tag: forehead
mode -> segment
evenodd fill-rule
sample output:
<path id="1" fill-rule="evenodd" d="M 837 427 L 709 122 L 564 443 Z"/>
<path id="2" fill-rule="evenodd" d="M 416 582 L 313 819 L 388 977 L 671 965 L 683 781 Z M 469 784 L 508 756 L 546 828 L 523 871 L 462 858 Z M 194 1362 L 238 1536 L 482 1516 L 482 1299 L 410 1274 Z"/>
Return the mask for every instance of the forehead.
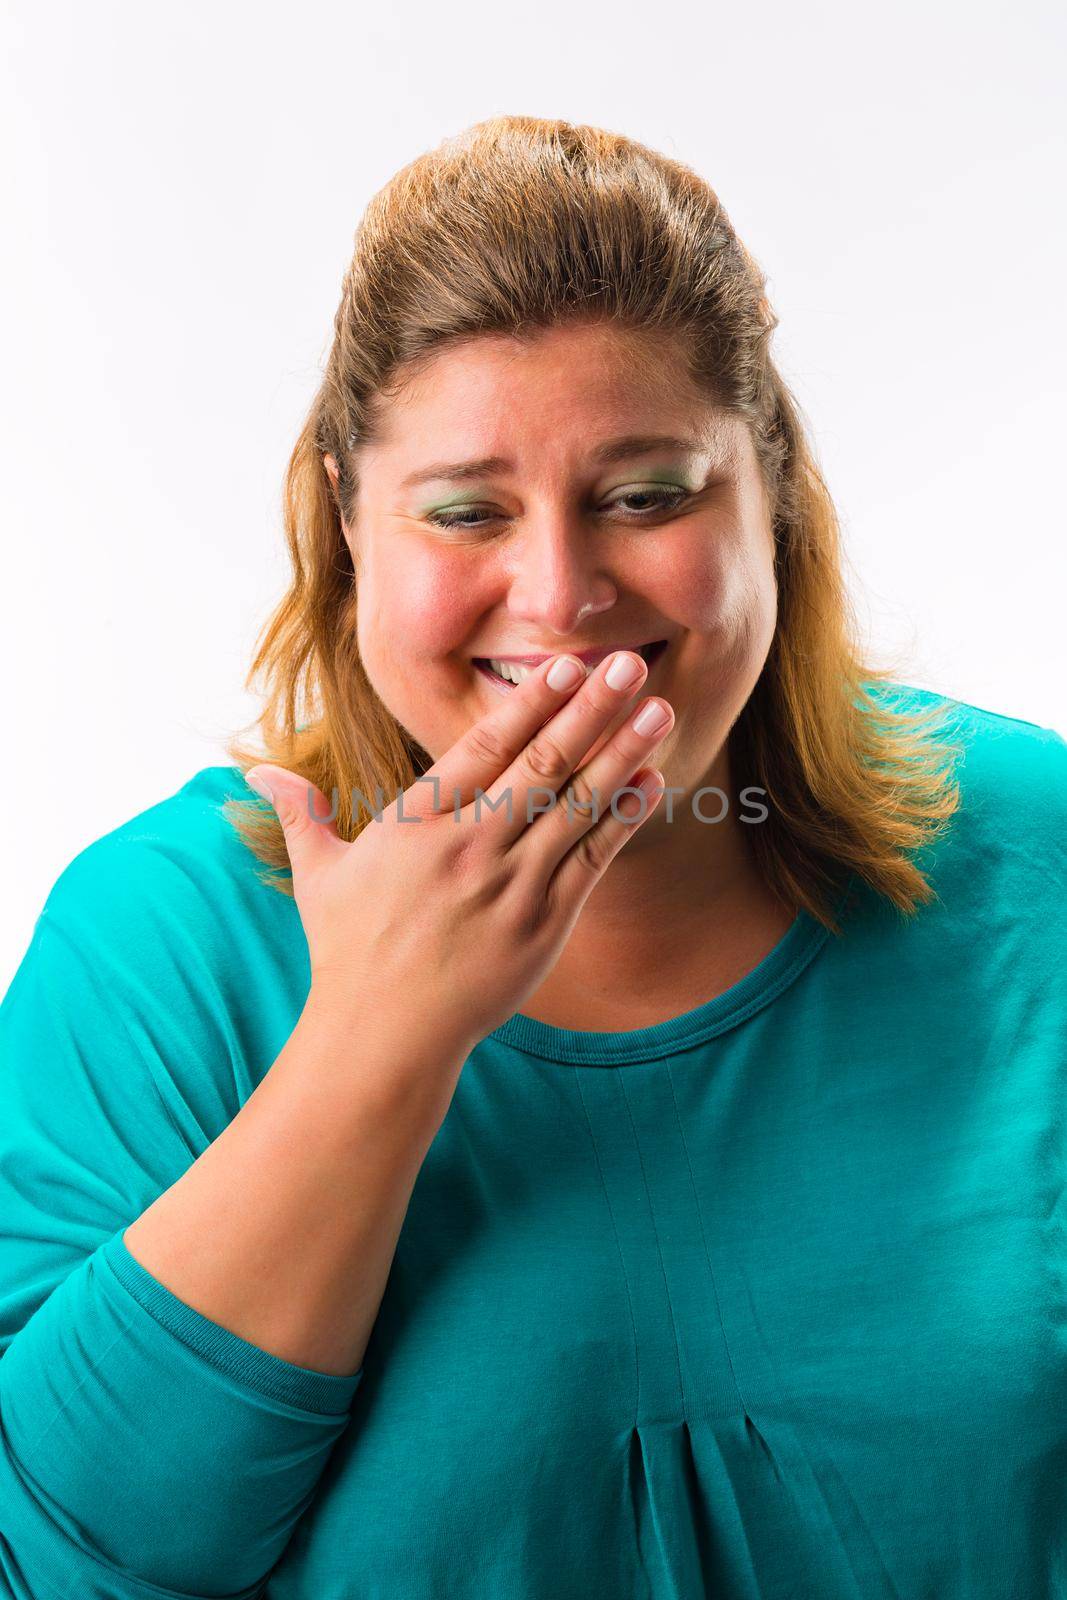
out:
<path id="1" fill-rule="evenodd" d="M 427 430 L 500 435 L 518 428 L 550 431 L 573 424 L 612 431 L 638 431 L 669 422 L 704 429 L 718 410 L 692 383 L 680 342 L 667 334 L 635 332 L 607 324 L 578 325 L 550 328 L 522 338 L 507 334 L 482 334 L 440 349 L 427 359 L 398 372 L 377 402 L 378 445 L 391 451 L 407 443 L 413 449 L 426 448 Z"/>

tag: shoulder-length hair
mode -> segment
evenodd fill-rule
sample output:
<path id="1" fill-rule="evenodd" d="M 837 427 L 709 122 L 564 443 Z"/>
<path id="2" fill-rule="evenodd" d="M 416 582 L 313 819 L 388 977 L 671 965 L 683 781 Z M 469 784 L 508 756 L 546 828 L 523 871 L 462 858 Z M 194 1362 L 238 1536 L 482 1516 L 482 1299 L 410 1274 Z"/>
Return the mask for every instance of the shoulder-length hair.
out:
<path id="1" fill-rule="evenodd" d="M 746 422 L 772 509 L 779 620 L 764 668 L 730 734 L 731 766 L 765 790 L 769 816 L 751 832 L 758 866 L 773 891 L 835 931 L 841 883 L 854 873 L 906 916 L 937 895 L 913 857 L 946 828 L 960 801 L 939 704 L 917 711 L 882 691 L 894 670 L 865 665 L 843 576 L 839 522 L 797 405 L 769 353 L 777 318 L 768 303 L 764 275 L 738 238 L 714 190 L 691 168 L 611 131 L 550 119 L 502 115 L 479 123 L 404 166 L 370 201 L 356 231 L 324 376 L 289 460 L 284 487 L 284 524 L 293 571 L 289 589 L 260 634 L 246 686 L 264 681 L 263 710 L 226 748 L 241 772 L 265 760 L 299 774 L 333 800 L 338 835 L 353 840 L 372 816 L 360 800 L 407 789 L 433 761 L 383 705 L 365 674 L 356 643 L 356 575 L 340 521 L 352 524 L 358 486 L 357 445 L 376 439 L 376 401 L 446 346 L 489 332 L 527 338 L 570 320 L 607 319 L 637 333 L 676 337 L 698 391 Z M 286 841 L 276 816 L 257 802 L 230 799 L 224 812 L 254 855 L 271 869 L 263 880 L 292 895 Z M 327 452 L 338 464 L 336 488 L 324 467 Z M 258 729 L 258 750 L 243 740 Z"/>

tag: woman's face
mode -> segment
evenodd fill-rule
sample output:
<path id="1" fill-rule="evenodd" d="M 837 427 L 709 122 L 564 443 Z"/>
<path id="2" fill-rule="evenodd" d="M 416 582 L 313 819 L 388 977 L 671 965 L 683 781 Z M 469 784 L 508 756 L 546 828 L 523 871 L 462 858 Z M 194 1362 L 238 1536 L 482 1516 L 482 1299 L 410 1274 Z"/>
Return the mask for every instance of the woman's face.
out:
<path id="1" fill-rule="evenodd" d="M 493 659 L 665 642 L 638 696 L 662 695 L 675 710 L 675 724 L 653 757 L 666 782 L 687 791 L 705 782 L 763 668 L 776 624 L 773 540 L 765 494 L 746 427 L 691 390 L 678 350 L 662 338 L 649 373 L 649 343 L 615 326 L 593 324 L 549 329 L 530 343 L 490 334 L 446 350 L 383 407 L 384 437 L 358 451 L 360 486 L 354 520 L 345 530 L 357 576 L 358 645 L 367 675 L 384 704 L 435 761 L 506 694 L 481 664 Z M 584 758 L 600 748 L 639 703 L 635 697 L 606 729 Z"/>

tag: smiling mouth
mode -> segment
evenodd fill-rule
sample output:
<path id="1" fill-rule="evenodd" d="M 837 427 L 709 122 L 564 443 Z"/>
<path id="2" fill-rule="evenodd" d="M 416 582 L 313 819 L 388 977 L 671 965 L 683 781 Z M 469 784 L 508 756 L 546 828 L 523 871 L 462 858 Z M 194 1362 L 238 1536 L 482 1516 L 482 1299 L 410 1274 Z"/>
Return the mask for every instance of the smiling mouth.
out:
<path id="1" fill-rule="evenodd" d="M 507 690 L 512 689 L 536 668 L 523 667 L 516 664 L 500 663 L 515 677 L 504 677 L 491 666 L 489 658 L 472 658 L 473 665 L 495 685 Z M 662 655 L 668 644 L 668 640 L 658 640 L 636 648 L 636 652 L 644 659 L 650 671 Z"/>

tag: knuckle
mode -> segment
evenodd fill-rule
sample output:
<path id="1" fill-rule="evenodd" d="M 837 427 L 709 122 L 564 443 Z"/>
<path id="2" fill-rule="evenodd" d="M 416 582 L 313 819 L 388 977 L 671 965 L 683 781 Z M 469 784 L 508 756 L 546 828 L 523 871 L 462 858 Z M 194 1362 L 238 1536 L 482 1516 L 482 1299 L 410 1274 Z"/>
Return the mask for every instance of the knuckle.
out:
<path id="1" fill-rule="evenodd" d="M 582 769 L 574 773 L 568 786 L 575 810 L 593 815 L 594 802 L 597 798 L 593 786 L 590 785 L 586 771 Z"/>
<path id="2" fill-rule="evenodd" d="M 617 691 L 609 690 L 603 679 L 598 677 L 590 680 L 587 690 L 587 700 L 599 715 L 607 718 L 618 714 L 620 710 L 620 697 Z M 632 692 L 636 692 L 636 686 Z"/>
<path id="3" fill-rule="evenodd" d="M 480 908 L 491 904 L 507 891 L 512 875 L 512 865 L 507 857 L 497 854 L 487 844 L 482 831 L 474 825 L 457 830 L 458 837 L 452 844 L 446 861 L 446 865 L 451 881 L 458 886 L 471 903 Z"/>
<path id="4" fill-rule="evenodd" d="M 509 758 L 506 740 L 501 731 L 490 724 L 477 723 L 467 731 L 464 737 L 465 750 L 480 765 L 488 765 L 495 768 L 505 764 Z"/>
<path id="5" fill-rule="evenodd" d="M 611 854 L 606 837 L 600 829 L 593 829 L 582 836 L 575 847 L 573 853 L 577 860 L 586 870 L 595 875 L 601 872 L 609 859 Z"/>
<path id="6" fill-rule="evenodd" d="M 518 873 L 512 881 L 507 921 L 510 937 L 525 947 L 538 942 L 551 927 L 556 914 L 547 886 L 531 881 L 525 873 Z"/>
<path id="7" fill-rule="evenodd" d="M 453 826 L 445 836 L 447 841 L 444 848 L 444 866 L 447 873 L 464 882 L 471 878 L 481 879 L 485 871 L 485 856 L 482 831 L 472 826 Z"/>
<path id="8" fill-rule="evenodd" d="M 521 757 L 522 764 L 529 777 L 540 780 L 550 780 L 557 779 L 565 775 L 568 769 L 567 759 L 557 743 L 547 733 L 540 733 L 525 747 Z"/>
<path id="9" fill-rule="evenodd" d="M 306 804 L 296 802 L 291 795 L 286 794 L 275 801 L 275 808 L 278 818 L 288 836 L 303 836 L 312 827 L 312 819 L 308 813 Z"/>

